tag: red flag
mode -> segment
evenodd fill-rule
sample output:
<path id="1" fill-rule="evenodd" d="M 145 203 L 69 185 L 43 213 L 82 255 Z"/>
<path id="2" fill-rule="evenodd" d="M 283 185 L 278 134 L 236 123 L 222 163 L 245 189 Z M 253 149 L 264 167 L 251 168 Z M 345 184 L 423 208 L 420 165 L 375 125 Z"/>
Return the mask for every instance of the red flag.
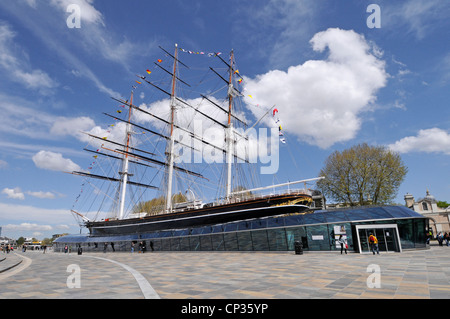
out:
<path id="1" fill-rule="evenodd" d="M 275 108 L 273 111 L 273 116 L 275 116 L 275 113 L 279 112 L 277 111 L 279 110 Z"/>

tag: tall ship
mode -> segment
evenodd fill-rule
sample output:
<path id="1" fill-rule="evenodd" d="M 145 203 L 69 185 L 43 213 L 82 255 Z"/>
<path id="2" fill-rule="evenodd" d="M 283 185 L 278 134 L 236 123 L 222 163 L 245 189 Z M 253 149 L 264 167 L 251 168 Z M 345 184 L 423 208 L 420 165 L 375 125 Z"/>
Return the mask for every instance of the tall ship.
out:
<path id="1" fill-rule="evenodd" d="M 85 133 L 89 142 L 84 150 L 92 156 L 92 162 L 88 169 L 70 172 L 83 178 L 82 187 L 71 211 L 82 227 L 89 229 L 89 236 L 113 236 L 144 233 L 219 224 L 242 220 L 289 214 L 302 214 L 312 209 L 313 201 L 311 192 L 306 185 L 320 178 L 314 178 L 265 186 L 260 186 L 261 172 L 259 162 L 262 144 L 274 152 L 278 152 L 277 145 L 283 133 L 276 117 L 277 107 L 264 107 L 243 101 L 247 93 L 242 82 L 246 79 L 239 73 L 233 50 L 228 59 L 219 53 L 194 52 L 182 49 L 176 45 L 173 53 L 161 48 L 161 58 L 142 74 L 137 76 L 128 99 L 113 97 L 115 113 L 103 113 L 109 121 L 107 130 L 98 127 Z M 269 122 L 270 117 L 274 118 L 271 140 L 255 131 L 258 125 Z M 186 53 L 186 57 L 203 62 L 197 67 L 190 67 L 180 55 Z M 252 114 L 260 114 L 253 125 L 247 124 L 247 118 Z M 248 106 L 258 108 L 258 112 L 247 111 Z M 266 162 L 269 151 L 265 148 Z M 295 190 L 297 184 L 304 186 Z"/>

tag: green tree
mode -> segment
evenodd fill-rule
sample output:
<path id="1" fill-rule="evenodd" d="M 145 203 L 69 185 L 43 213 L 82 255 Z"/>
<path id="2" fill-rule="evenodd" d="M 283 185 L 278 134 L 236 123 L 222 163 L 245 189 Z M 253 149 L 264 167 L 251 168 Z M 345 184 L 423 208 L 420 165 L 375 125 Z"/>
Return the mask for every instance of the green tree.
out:
<path id="1" fill-rule="evenodd" d="M 18 246 L 19 244 L 19 246 L 23 245 L 24 241 L 25 243 L 25 238 L 23 237 L 19 237 L 16 242 Z"/>
<path id="2" fill-rule="evenodd" d="M 450 206 L 450 204 L 445 201 L 438 201 L 437 204 L 438 207 L 442 208 L 446 208 Z"/>
<path id="3" fill-rule="evenodd" d="M 326 197 L 328 197 L 338 202 L 354 206 L 370 204 L 386 204 L 392 202 L 407 172 L 407 168 L 402 161 L 399 155 L 382 146 L 370 146 L 365 143 L 354 146 L 341 152 L 336 151 L 329 156 L 325 162 L 325 167 L 320 171 L 320 175 L 326 178 L 319 181 L 318 186 Z"/>

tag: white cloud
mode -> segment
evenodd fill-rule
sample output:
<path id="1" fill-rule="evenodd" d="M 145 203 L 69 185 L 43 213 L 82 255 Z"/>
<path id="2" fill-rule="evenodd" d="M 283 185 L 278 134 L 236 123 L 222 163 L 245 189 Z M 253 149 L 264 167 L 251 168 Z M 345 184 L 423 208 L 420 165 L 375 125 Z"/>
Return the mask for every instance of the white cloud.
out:
<path id="1" fill-rule="evenodd" d="M 12 231 L 48 231 L 53 230 L 53 227 L 49 225 L 41 225 L 33 223 L 22 223 L 20 224 L 8 224 L 4 226 L 1 227 L 5 229 L 5 230 Z"/>
<path id="2" fill-rule="evenodd" d="M 74 118 L 58 117 L 55 121 L 51 129 L 50 128 L 50 133 L 63 136 L 66 135 L 74 136 L 81 140 L 84 140 L 84 135 L 81 131 L 87 131 L 95 127 L 95 121 L 88 117 L 78 117 Z"/>
<path id="3" fill-rule="evenodd" d="M 58 86 L 58 85 L 55 81 L 51 79 L 49 75 L 41 70 L 32 70 L 29 62 L 18 47 L 13 40 L 16 34 L 11 28 L 10 26 L 4 23 L 0 23 L 0 66 L 9 73 L 9 79 L 22 84 L 31 89 L 37 90 L 44 95 L 52 94 L 52 89 Z"/>
<path id="4" fill-rule="evenodd" d="M 2 193 L 7 195 L 9 197 L 7 198 L 23 200 L 25 199 L 25 196 L 19 187 L 12 189 L 8 188 L 4 188 L 2 191 Z"/>
<path id="5" fill-rule="evenodd" d="M 310 60 L 301 65 L 291 67 L 286 71 L 274 70 L 253 79 L 245 79 L 245 99 L 248 104 L 269 106 L 276 105 L 279 111 L 278 115 L 285 131 L 296 135 L 299 139 L 322 148 L 326 148 L 338 142 L 343 142 L 354 138 L 360 127 L 362 121 L 360 117 L 361 112 L 369 109 L 376 99 L 376 91 L 385 86 L 388 75 L 385 70 L 385 63 L 372 53 L 374 48 L 370 46 L 363 36 L 351 31 L 331 28 L 325 31 L 317 33 L 310 41 L 313 49 L 318 52 L 322 52 L 328 48 L 329 54 L 327 60 Z M 263 113 L 259 108 L 252 107 L 255 114 L 258 119 Z M 250 93 L 254 98 L 247 97 Z M 378 55 L 380 50 L 375 48 Z"/>
<path id="6" fill-rule="evenodd" d="M 450 133 L 444 130 L 437 128 L 432 128 L 430 129 L 425 129 L 418 132 L 417 136 L 412 136 L 406 137 L 394 143 L 389 145 L 388 147 L 393 150 L 400 153 L 418 152 L 433 153 L 442 153 L 450 156 Z"/>
<path id="7" fill-rule="evenodd" d="M 101 13 L 93 6 L 93 0 L 50 0 L 50 4 L 59 8 L 65 12 L 67 11 L 68 6 L 74 4 L 79 6 L 81 13 L 81 17 L 82 21 L 85 21 L 89 23 L 98 24 L 103 24 L 103 17 Z"/>
<path id="8" fill-rule="evenodd" d="M 7 224 L 34 223 L 42 223 L 58 225 L 71 225 L 74 221 L 73 217 L 69 209 L 49 209 L 26 205 L 22 205 L 8 204 L 0 202 L 0 223 L 3 225 Z"/>
<path id="9" fill-rule="evenodd" d="M 42 150 L 33 156 L 32 159 L 35 164 L 38 168 L 55 171 L 79 171 L 80 167 L 69 159 L 63 158 L 62 154 L 48 151 L 44 151 Z"/>
<path id="10" fill-rule="evenodd" d="M 53 199 L 57 196 L 56 195 L 50 192 L 37 191 L 37 192 L 28 191 L 27 194 L 32 196 L 35 197 L 43 199 Z"/>

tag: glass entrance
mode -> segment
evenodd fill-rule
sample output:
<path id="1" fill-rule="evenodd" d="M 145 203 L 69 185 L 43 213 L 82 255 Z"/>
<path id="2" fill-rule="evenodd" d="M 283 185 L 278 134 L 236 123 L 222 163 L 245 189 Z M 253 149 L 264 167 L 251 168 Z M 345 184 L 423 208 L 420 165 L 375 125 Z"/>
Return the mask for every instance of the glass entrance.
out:
<path id="1" fill-rule="evenodd" d="M 360 253 L 368 253 L 372 251 L 370 251 L 369 238 L 370 234 L 374 234 L 378 241 L 378 248 L 380 252 L 401 252 L 401 247 L 398 232 L 397 225 L 385 224 L 387 225 L 358 225 L 356 226 L 360 250 Z"/>

